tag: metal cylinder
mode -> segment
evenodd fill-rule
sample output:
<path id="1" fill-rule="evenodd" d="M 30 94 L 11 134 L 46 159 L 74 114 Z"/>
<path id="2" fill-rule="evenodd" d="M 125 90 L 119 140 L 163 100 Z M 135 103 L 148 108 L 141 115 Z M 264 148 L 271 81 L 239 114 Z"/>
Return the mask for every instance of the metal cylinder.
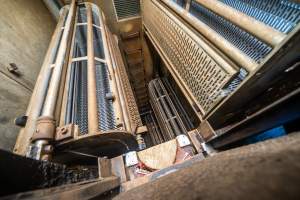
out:
<path id="1" fill-rule="evenodd" d="M 68 45 L 72 31 L 72 25 L 74 16 L 75 8 L 75 0 L 73 0 L 71 4 L 67 19 L 65 23 L 64 30 L 57 55 L 56 56 L 56 60 L 54 68 L 52 74 L 44 105 L 41 116 L 37 119 L 36 130 L 33 135 L 32 140 L 33 144 L 31 150 L 30 148 L 29 157 L 37 159 L 50 159 L 52 151 L 47 151 L 46 148 L 52 148 L 52 145 L 49 143 L 54 139 L 56 127 L 55 118 L 54 116 L 58 97 L 63 70 L 63 66 L 65 65 L 68 46 Z M 38 145 L 42 142 L 45 145 Z"/>
<path id="2" fill-rule="evenodd" d="M 274 47 L 284 40 L 283 39 L 287 36 L 285 34 L 273 28 L 268 26 L 261 22 L 243 13 L 228 6 L 217 0 L 195 0 L 200 4 L 211 10 L 221 16 L 254 35 L 258 37 L 258 38 Z"/>
<path id="3" fill-rule="evenodd" d="M 46 116 L 53 117 L 55 109 L 56 101 L 57 101 L 60 84 L 62 69 L 63 71 L 63 66 L 65 62 L 65 58 L 68 52 L 66 52 L 69 38 L 70 38 L 71 32 L 72 23 L 74 15 L 75 9 L 75 0 L 73 0 L 71 4 L 67 19 L 65 24 L 64 31 L 60 44 L 59 50 L 57 54 L 57 58 L 53 72 L 48 90 L 47 95 L 42 113 L 42 116 Z"/>
<path id="4" fill-rule="evenodd" d="M 61 36 L 63 33 L 62 27 L 64 26 L 64 22 L 69 10 L 68 6 L 64 6 L 60 12 L 60 17 L 54 32 L 52 36 L 50 44 L 48 49 L 43 63 L 39 74 L 37 78 L 36 84 L 32 95 L 30 101 L 26 114 L 27 114 L 28 118 L 25 128 L 21 130 L 16 143 L 14 150 L 14 152 L 21 155 L 25 155 L 27 150 L 27 146 L 29 145 L 30 141 L 29 139 L 32 135 L 36 128 L 37 119 L 41 113 L 41 109 L 42 109 L 47 92 L 48 86 L 52 71 L 52 67 L 51 65 L 54 59 L 58 49 L 60 41 Z"/>
<path id="5" fill-rule="evenodd" d="M 88 79 L 87 77 L 88 83 L 88 89 L 87 87 L 88 93 L 88 129 L 89 133 L 96 133 L 98 130 L 98 123 L 97 106 L 96 85 L 96 81 L 95 72 L 96 74 L 95 65 L 95 60 L 93 42 L 93 25 L 92 18 L 93 20 L 92 12 L 92 8 L 90 4 L 86 4 L 87 12 L 87 52 L 88 60 L 87 73 Z"/>

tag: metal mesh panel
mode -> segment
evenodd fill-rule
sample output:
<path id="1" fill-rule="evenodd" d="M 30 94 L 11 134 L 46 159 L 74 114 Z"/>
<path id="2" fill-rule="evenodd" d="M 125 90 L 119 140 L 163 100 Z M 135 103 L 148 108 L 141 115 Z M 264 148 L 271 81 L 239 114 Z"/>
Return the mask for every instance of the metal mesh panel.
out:
<path id="1" fill-rule="evenodd" d="M 199 4 L 192 1 L 190 11 L 193 15 L 206 24 L 223 37 L 247 55 L 254 60 L 258 62 L 264 58 L 272 49 L 272 48 L 265 43 L 243 30 L 227 20 L 221 17 L 209 10 Z"/>
<path id="2" fill-rule="evenodd" d="M 222 2 L 248 15 L 282 32 L 287 33 L 291 31 L 296 25 L 300 20 L 300 4 L 295 3 L 288 0 L 219 0 Z"/>
<path id="3" fill-rule="evenodd" d="M 243 69 L 240 69 L 240 72 L 238 76 L 232 80 L 228 86 L 224 89 L 223 89 L 221 94 L 222 96 L 226 96 L 228 95 L 236 89 L 246 77 L 248 74 L 249 73 L 245 70 Z"/>
<path id="4" fill-rule="evenodd" d="M 106 65 L 102 63 L 98 62 L 96 64 L 96 90 L 97 96 L 98 116 L 98 126 L 100 130 L 104 131 L 116 128 L 115 121 L 112 99 L 107 97 L 109 96 L 111 92 L 108 77 L 108 70 Z"/>
<path id="5" fill-rule="evenodd" d="M 79 72 L 77 86 L 78 88 L 77 103 L 76 123 L 79 127 L 81 135 L 82 134 L 87 134 L 88 132 L 88 116 L 87 91 L 87 61 L 82 61 L 80 65 L 78 65 L 78 70 Z"/>
<path id="6" fill-rule="evenodd" d="M 211 109 L 221 100 L 220 93 L 224 85 L 231 79 L 232 75 L 228 73 L 207 53 L 203 49 L 193 38 L 193 37 L 186 32 L 184 28 L 188 28 L 184 24 L 173 21 L 167 14 L 155 5 L 149 0 L 143 1 L 144 9 L 152 12 L 144 12 L 144 22 L 147 29 L 155 41 L 161 48 L 163 52 L 168 58 L 171 61 L 175 71 L 179 74 L 181 79 L 185 82 L 189 90 L 197 100 L 199 105 L 204 113 L 208 112 Z"/>

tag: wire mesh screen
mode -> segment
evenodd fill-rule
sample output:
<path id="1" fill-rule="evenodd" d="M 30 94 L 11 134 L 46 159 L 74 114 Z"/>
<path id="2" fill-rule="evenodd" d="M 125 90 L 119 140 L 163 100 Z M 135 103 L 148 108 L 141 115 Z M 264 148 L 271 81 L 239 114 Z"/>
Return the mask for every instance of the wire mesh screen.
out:
<path id="1" fill-rule="evenodd" d="M 82 134 L 87 134 L 88 132 L 88 105 L 87 86 L 87 61 L 85 60 L 86 61 L 81 61 L 79 65 L 77 66 L 78 68 L 78 80 L 76 84 L 78 89 L 77 100 L 76 124 L 79 126 L 80 132 Z"/>
<path id="2" fill-rule="evenodd" d="M 287 33 L 291 31 L 296 25 L 300 20 L 300 4 L 298 4 L 289 0 L 219 0 L 222 2 L 250 16 L 282 32 Z"/>
<path id="3" fill-rule="evenodd" d="M 272 49 L 270 46 L 263 42 L 258 39 L 232 23 L 202 6 L 196 2 L 192 1 L 190 11 L 193 15 L 206 24 L 223 37 L 251 58 L 257 62 L 261 61 Z"/>
<path id="4" fill-rule="evenodd" d="M 113 101 L 109 83 L 109 79 L 108 70 L 106 64 L 99 62 L 96 61 L 96 89 L 97 97 L 98 117 L 98 126 L 100 130 L 105 131 L 110 129 L 114 129 L 116 128 L 114 112 L 113 107 Z"/>

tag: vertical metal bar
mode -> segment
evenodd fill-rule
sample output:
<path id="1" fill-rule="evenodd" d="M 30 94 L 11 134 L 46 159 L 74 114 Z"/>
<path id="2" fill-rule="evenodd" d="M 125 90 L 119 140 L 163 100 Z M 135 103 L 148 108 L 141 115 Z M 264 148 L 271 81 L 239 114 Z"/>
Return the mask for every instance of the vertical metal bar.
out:
<path id="1" fill-rule="evenodd" d="M 42 116 L 54 117 L 54 114 L 56 102 L 58 97 L 58 93 L 60 85 L 61 75 L 63 70 L 63 66 L 65 62 L 65 57 L 67 53 L 66 50 L 67 50 L 68 40 L 69 39 L 72 25 L 72 21 L 74 16 L 75 6 L 75 0 L 72 0 L 72 1 L 70 9 L 65 26 L 64 31 L 62 38 L 57 56 L 57 58 L 51 79 L 47 95 L 42 113 Z"/>
<path id="2" fill-rule="evenodd" d="M 63 96 L 61 109 L 60 112 L 60 121 L 59 125 L 61 126 L 70 123 L 70 117 L 72 113 L 71 107 L 73 99 L 72 92 L 74 85 L 74 74 L 75 68 L 73 64 L 72 65 L 72 60 L 74 47 L 76 48 L 74 44 L 75 44 L 75 40 L 76 28 L 77 22 L 74 22 L 73 27 L 73 32 L 71 46 L 69 56 L 69 60 L 66 75 L 64 92 Z M 76 12 L 75 17 L 75 21 L 77 18 L 77 16 L 78 12 Z M 79 8 L 75 9 L 78 10 L 78 9 Z"/>
<path id="3" fill-rule="evenodd" d="M 88 93 L 88 130 L 89 134 L 95 134 L 98 130 L 98 123 L 97 106 L 96 85 L 96 78 L 95 73 L 96 75 L 95 62 L 94 54 L 93 35 L 92 14 L 92 9 L 91 5 L 88 3 L 86 4 L 87 12 L 87 49 L 88 63 L 87 67 L 88 85 L 88 89 L 87 87 Z"/>

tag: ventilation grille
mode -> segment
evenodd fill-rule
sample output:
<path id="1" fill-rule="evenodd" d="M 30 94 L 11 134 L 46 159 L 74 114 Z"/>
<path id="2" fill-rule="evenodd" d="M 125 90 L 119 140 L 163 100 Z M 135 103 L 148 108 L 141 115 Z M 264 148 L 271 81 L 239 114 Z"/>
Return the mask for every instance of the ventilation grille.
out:
<path id="1" fill-rule="evenodd" d="M 133 17 L 141 15 L 140 14 L 140 0 L 114 0 L 114 4 L 118 20 L 129 18 Z"/>
<path id="2" fill-rule="evenodd" d="M 159 46 L 162 52 L 167 58 L 174 68 L 173 70 L 179 74 L 180 78 L 185 84 L 188 90 L 195 98 L 203 114 L 205 114 L 211 110 L 222 98 L 220 94 L 224 85 L 229 82 L 233 75 L 229 73 L 223 68 L 201 47 L 199 43 L 194 40 L 195 36 L 192 37 L 189 33 L 185 31 L 187 27 L 179 21 L 175 21 L 168 16 L 166 10 L 163 11 L 150 0 L 143 1 L 144 9 L 152 12 L 144 12 L 144 23 L 149 33 L 155 44 Z"/>

